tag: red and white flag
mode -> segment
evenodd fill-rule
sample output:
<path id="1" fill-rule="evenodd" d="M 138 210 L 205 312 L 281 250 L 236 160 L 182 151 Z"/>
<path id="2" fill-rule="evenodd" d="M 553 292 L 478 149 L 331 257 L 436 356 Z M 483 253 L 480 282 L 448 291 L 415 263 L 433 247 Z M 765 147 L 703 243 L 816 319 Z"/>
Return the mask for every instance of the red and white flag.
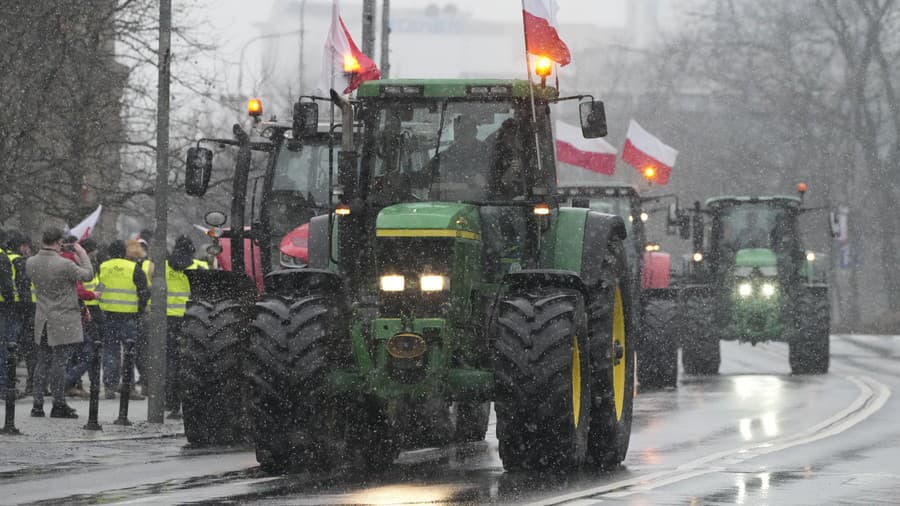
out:
<path id="1" fill-rule="evenodd" d="M 90 235 L 96 226 L 102 211 L 102 205 L 98 205 L 98 208 L 76 226 L 69 229 L 69 234 L 78 238 L 79 241 L 83 240 L 90 236 Z"/>
<path id="2" fill-rule="evenodd" d="M 349 94 L 363 82 L 380 78 L 380 71 L 372 60 L 361 52 L 353 40 L 341 17 L 338 1 L 334 0 L 331 26 L 325 43 L 320 81 L 318 88 L 326 96 L 331 88 L 343 94 Z"/>
<path id="3" fill-rule="evenodd" d="M 556 15 L 559 8 L 556 0 L 522 0 L 524 28 L 525 32 L 526 50 L 529 54 L 548 57 L 563 67 L 571 62 L 570 50 L 559 35 L 558 26 Z"/>
<path id="4" fill-rule="evenodd" d="M 654 183 L 663 185 L 668 183 L 669 178 L 676 161 L 678 151 L 667 145 L 644 129 L 636 121 L 631 120 L 629 126 L 624 147 L 622 153 L 622 160 L 641 172 L 647 179 Z"/>
<path id="5" fill-rule="evenodd" d="M 560 162 L 576 166 L 599 173 L 612 176 L 615 170 L 617 150 L 610 144 L 601 138 L 591 139 L 584 138 L 579 128 L 557 120 L 556 125 L 556 156 Z"/>

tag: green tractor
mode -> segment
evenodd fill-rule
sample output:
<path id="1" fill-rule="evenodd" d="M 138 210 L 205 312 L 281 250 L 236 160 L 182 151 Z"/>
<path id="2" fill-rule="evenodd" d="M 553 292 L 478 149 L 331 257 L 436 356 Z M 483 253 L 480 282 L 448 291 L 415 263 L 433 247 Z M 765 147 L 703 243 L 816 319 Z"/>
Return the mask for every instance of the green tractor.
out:
<path id="1" fill-rule="evenodd" d="M 677 322 L 679 315 L 678 307 L 679 289 L 670 282 L 671 262 L 669 254 L 660 251 L 659 245 L 646 239 L 645 224 L 653 210 L 646 205 L 674 198 L 677 210 L 677 199 L 672 195 L 647 196 L 642 197 L 633 185 L 607 183 L 559 187 L 559 192 L 566 205 L 590 209 L 594 211 L 622 216 L 627 230 L 626 249 L 631 267 L 632 283 L 635 293 L 637 319 L 640 323 L 637 344 L 637 378 L 641 389 L 676 388 L 678 368 L 677 360 L 678 342 Z M 684 216 L 670 213 L 666 226 L 667 233 L 680 229 L 682 237 L 689 238 L 689 223 Z"/>
<path id="2" fill-rule="evenodd" d="M 401 450 L 484 439 L 492 401 L 495 407 L 500 456 L 506 469 L 547 470 L 616 465 L 624 459 L 630 437 L 634 375 L 632 284 L 625 244 L 626 228 L 621 217 L 557 205 L 550 105 L 560 100 L 555 89 L 515 80 L 386 80 L 363 83 L 351 103 L 333 93 L 343 128 L 337 178 L 332 187 L 332 212 L 310 219 L 306 268 L 276 270 L 265 277 L 265 292 L 254 306 L 245 361 L 251 390 L 248 395 L 257 459 L 267 472 L 301 468 L 319 470 L 349 462 L 375 468 L 392 463 Z M 579 97 L 583 132 L 588 138 L 606 135 L 604 104 Z"/>
<path id="3" fill-rule="evenodd" d="M 789 344 L 789 361 L 793 374 L 823 374 L 829 370 L 830 301 L 823 269 L 817 267 L 815 254 L 805 250 L 801 237 L 800 216 L 811 209 L 803 208 L 802 191 L 799 196 L 743 197 L 722 197 L 709 199 L 704 209 L 695 202 L 693 228 L 694 244 L 690 282 L 684 291 L 682 361 L 686 374 L 717 374 L 720 363 L 719 339 L 745 342 L 784 341 Z"/>

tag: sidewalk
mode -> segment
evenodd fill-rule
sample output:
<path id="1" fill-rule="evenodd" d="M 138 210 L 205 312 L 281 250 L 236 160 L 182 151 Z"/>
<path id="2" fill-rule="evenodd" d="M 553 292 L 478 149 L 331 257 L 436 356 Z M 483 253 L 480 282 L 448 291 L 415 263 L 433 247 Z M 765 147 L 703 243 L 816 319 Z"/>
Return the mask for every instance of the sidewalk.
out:
<path id="1" fill-rule="evenodd" d="M 78 411 L 79 419 L 58 419 L 49 417 L 52 398 L 45 398 L 45 411 L 47 416 L 43 418 L 31 418 L 32 397 L 26 397 L 17 401 L 15 415 L 15 425 L 22 434 L 17 436 L 0 434 L 0 447 L 7 442 L 81 442 L 174 437 L 184 434 L 181 420 L 165 420 L 163 424 L 152 424 L 147 422 L 148 400 L 133 401 L 129 403 L 128 419 L 132 422 L 131 426 L 114 425 L 113 421 L 118 418 L 119 408 L 119 399 L 108 400 L 100 398 L 98 420 L 103 429 L 99 431 L 83 430 L 88 418 L 89 400 L 67 396 L 67 403 Z M 0 408 L 0 425 L 5 419 L 5 402 Z"/>

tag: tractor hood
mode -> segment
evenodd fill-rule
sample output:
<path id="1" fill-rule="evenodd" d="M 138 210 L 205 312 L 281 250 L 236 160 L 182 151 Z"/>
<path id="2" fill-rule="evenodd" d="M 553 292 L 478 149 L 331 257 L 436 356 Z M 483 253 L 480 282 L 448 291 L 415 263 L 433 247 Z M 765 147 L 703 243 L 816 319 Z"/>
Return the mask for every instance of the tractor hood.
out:
<path id="1" fill-rule="evenodd" d="M 770 249 L 762 248 L 752 248 L 748 249 L 742 249 L 738 251 L 735 257 L 735 262 L 736 274 L 739 276 L 746 276 L 757 270 L 763 275 L 768 276 L 774 276 L 777 272 L 777 257 Z"/>
<path id="2" fill-rule="evenodd" d="M 378 236 L 407 237 L 455 237 L 476 240 L 480 240 L 481 226 L 477 207 L 468 204 L 454 203 L 419 202 L 400 204 L 388 207 L 382 210 L 377 217 L 376 226 Z"/>

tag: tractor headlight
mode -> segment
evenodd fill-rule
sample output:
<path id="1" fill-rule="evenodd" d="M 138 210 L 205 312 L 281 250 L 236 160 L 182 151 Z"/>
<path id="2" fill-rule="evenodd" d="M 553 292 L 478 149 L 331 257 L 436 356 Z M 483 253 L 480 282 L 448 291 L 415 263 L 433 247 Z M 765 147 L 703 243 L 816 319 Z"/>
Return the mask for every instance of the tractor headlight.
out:
<path id="1" fill-rule="evenodd" d="M 402 292 L 405 288 L 405 277 L 402 275 L 384 275 L 380 277 L 380 287 L 382 291 L 391 292 Z"/>
<path id="2" fill-rule="evenodd" d="M 768 282 L 761 284 L 761 293 L 764 298 L 770 298 L 775 295 L 776 289 L 775 284 Z"/>
<path id="3" fill-rule="evenodd" d="M 442 291 L 448 287 L 448 279 L 444 276 L 440 275 L 426 274 L 420 277 L 420 289 L 424 292 L 433 292 Z"/>
<path id="4" fill-rule="evenodd" d="M 738 285 L 738 293 L 740 297 L 745 298 L 751 296 L 753 292 L 753 286 L 749 283 L 745 282 Z"/>

